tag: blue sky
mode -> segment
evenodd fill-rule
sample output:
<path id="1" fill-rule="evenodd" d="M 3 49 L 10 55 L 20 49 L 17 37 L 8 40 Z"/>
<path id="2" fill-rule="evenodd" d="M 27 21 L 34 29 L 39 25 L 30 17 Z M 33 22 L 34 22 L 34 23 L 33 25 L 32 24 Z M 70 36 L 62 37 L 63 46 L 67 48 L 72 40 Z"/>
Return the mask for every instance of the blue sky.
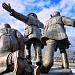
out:
<path id="1" fill-rule="evenodd" d="M 75 19 L 75 0 L 0 0 L 0 26 L 1 28 L 4 23 L 9 23 L 10 24 L 12 28 L 18 29 L 22 34 L 24 33 L 25 25 L 24 23 L 16 19 L 9 15 L 9 13 L 2 8 L 2 4 L 3 2 L 10 3 L 11 7 L 16 10 L 16 11 L 25 15 L 27 15 L 29 13 L 33 12 L 37 14 L 38 18 L 39 20 L 40 18 L 40 21 L 44 23 L 45 26 L 46 21 L 50 18 L 50 14 L 51 14 L 55 11 L 60 11 L 60 14 L 63 16 L 69 17 Z M 75 28 L 67 26 L 65 26 L 66 30 L 68 36 L 70 41 L 71 41 L 71 45 L 74 46 L 75 46 Z"/>

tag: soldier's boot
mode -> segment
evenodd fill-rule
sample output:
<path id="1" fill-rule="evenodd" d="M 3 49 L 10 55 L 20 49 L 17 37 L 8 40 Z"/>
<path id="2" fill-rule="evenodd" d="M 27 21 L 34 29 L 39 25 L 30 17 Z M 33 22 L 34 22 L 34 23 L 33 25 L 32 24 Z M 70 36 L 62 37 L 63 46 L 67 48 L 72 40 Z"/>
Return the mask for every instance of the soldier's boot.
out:
<path id="1" fill-rule="evenodd" d="M 37 45 L 35 49 L 35 59 L 36 65 L 40 67 L 42 62 L 42 57 L 41 52 L 41 48 Z"/>
<path id="2" fill-rule="evenodd" d="M 12 53 L 9 54 L 9 53 L 6 55 L 4 56 L 4 58 L 2 58 L 1 62 L 3 63 L 2 66 L 6 67 L 6 70 L 0 73 L 0 74 L 5 74 L 5 73 L 8 73 L 14 71 L 14 61 L 13 61 L 12 57 L 14 57 L 12 56 Z M 6 64 L 5 63 L 6 63 Z M 5 64 L 5 65 L 4 65 Z"/>
<path id="3" fill-rule="evenodd" d="M 40 67 L 38 66 L 37 65 L 34 69 L 34 75 L 40 75 Z"/>
<path id="4" fill-rule="evenodd" d="M 32 67 L 28 64 L 27 60 L 22 58 L 18 58 L 17 61 L 17 68 L 16 75 L 33 75 L 33 71 Z"/>
<path id="5" fill-rule="evenodd" d="M 65 50 L 62 54 L 61 52 L 62 60 L 62 68 L 66 68 L 65 69 L 69 68 L 69 64 L 67 54 Z"/>
<path id="6" fill-rule="evenodd" d="M 13 55 L 14 54 L 10 53 L 7 58 L 7 70 L 6 68 L 7 73 L 9 70 L 10 72 L 14 71 L 14 66 Z"/>
<path id="7" fill-rule="evenodd" d="M 53 60 L 49 61 L 51 60 L 45 60 L 42 65 L 40 69 L 41 74 L 42 73 L 46 73 L 47 74 L 50 70 L 53 65 Z"/>
<path id="8" fill-rule="evenodd" d="M 41 42 L 39 40 L 35 40 L 34 44 L 33 44 L 35 52 L 35 56 L 36 60 L 35 59 L 36 65 L 40 67 L 41 66 L 42 58 L 41 46 Z"/>
<path id="9" fill-rule="evenodd" d="M 31 59 L 31 54 L 30 47 L 26 48 L 25 49 L 25 56 L 29 64 L 32 64 Z"/>
<path id="10" fill-rule="evenodd" d="M 34 61 L 36 61 L 36 65 L 40 67 L 41 65 L 42 59 L 41 50 L 39 46 L 36 47 L 35 56 L 36 60 Z"/>
<path id="11" fill-rule="evenodd" d="M 10 64 L 9 65 L 8 63 L 7 68 L 5 71 L 5 73 L 8 73 L 14 71 L 14 63 Z"/>

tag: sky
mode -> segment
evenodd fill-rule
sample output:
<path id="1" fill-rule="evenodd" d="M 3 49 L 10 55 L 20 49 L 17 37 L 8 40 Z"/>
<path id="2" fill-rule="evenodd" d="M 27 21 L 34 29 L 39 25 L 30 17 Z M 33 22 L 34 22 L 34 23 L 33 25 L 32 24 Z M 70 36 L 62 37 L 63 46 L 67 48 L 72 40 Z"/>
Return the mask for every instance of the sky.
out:
<path id="1" fill-rule="evenodd" d="M 4 2 L 8 4 L 9 2 L 12 8 L 13 9 L 18 12 L 22 14 L 27 15 L 27 14 L 32 12 L 37 14 L 39 20 L 44 23 L 45 26 L 47 20 L 50 18 L 50 14 L 51 14 L 55 11 L 59 11 L 62 16 L 70 17 L 71 18 L 75 19 L 75 0 L 0 0 L 0 29 L 2 27 L 4 23 L 9 23 L 10 24 L 12 28 L 19 30 L 22 34 L 24 34 L 25 24 L 22 22 L 16 19 L 9 15 L 9 13 L 2 8 L 2 3 Z M 71 50 L 73 48 L 74 51 L 75 47 L 75 28 L 70 26 L 65 26 L 67 35 L 68 35 L 69 39 L 71 43 Z"/>

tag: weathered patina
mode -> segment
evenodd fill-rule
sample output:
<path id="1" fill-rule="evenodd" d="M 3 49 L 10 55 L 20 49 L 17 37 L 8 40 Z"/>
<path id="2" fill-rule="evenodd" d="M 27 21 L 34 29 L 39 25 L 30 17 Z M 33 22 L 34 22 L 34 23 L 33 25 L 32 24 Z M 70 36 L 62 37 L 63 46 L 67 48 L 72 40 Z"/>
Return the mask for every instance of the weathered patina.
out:
<path id="1" fill-rule="evenodd" d="M 21 74 L 25 73 L 29 75 L 32 75 L 32 69 L 28 63 L 24 56 L 25 56 L 24 53 L 24 41 L 23 36 L 18 30 L 14 29 L 13 30 L 9 24 L 4 24 L 4 28 L 1 28 L 0 31 L 0 60 L 1 58 L 0 63 L 0 67 L 3 66 L 1 67 L 6 67 L 5 70 L 0 73 L 1 74 L 7 73 L 11 72 L 15 70 L 16 71 L 16 75 L 23 75 Z"/>
<path id="2" fill-rule="evenodd" d="M 66 50 L 65 49 L 69 48 L 70 42 L 69 41 L 64 27 L 65 25 L 72 26 L 74 27 L 75 25 L 75 20 L 67 17 L 63 16 L 60 15 L 60 12 L 56 11 L 52 14 L 54 15 L 47 21 L 45 28 L 44 33 L 41 39 L 44 45 L 46 45 L 46 49 L 44 53 L 43 62 L 42 66 L 41 71 L 42 72 L 48 73 L 50 69 L 53 65 L 54 57 L 54 51 L 57 51 L 57 48 L 59 48 L 62 58 L 62 64 L 63 68 L 69 68 L 69 66 Z"/>
<path id="3" fill-rule="evenodd" d="M 34 13 L 29 13 L 27 16 L 19 13 L 15 11 L 15 10 L 10 7 L 12 6 L 5 4 L 7 3 L 3 3 L 2 5 L 4 9 L 10 13 L 10 15 L 21 21 L 25 23 L 25 28 L 26 26 L 25 31 L 25 36 L 28 38 L 26 43 L 28 51 L 26 52 L 28 52 L 27 59 L 31 60 L 29 59 L 31 59 L 31 54 L 30 56 L 31 50 L 30 52 L 31 46 L 32 43 L 33 45 L 35 50 L 35 54 L 36 64 L 40 63 L 38 64 L 40 64 L 42 59 L 41 50 L 42 45 L 43 46 L 40 40 L 41 40 L 41 32 L 39 28 L 44 28 L 44 27 L 43 23 L 39 21 L 36 14 Z"/>

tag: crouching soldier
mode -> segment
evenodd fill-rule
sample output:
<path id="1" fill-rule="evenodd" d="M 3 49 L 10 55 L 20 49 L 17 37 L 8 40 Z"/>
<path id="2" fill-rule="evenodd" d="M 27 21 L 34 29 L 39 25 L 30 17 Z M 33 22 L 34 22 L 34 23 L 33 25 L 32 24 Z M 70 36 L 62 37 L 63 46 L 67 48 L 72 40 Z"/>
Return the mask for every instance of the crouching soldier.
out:
<path id="1" fill-rule="evenodd" d="M 6 67 L 4 71 L 1 72 L 1 74 L 7 73 L 11 72 L 15 70 L 16 71 L 16 75 L 21 75 L 25 74 L 28 75 L 32 75 L 32 71 L 31 68 L 28 63 L 24 57 L 24 40 L 22 35 L 18 30 L 14 29 L 13 30 L 9 24 L 4 24 L 4 28 L 1 28 L 0 31 L 0 60 L 1 58 L 0 62 L 0 66 L 2 63 L 2 66 Z"/>

